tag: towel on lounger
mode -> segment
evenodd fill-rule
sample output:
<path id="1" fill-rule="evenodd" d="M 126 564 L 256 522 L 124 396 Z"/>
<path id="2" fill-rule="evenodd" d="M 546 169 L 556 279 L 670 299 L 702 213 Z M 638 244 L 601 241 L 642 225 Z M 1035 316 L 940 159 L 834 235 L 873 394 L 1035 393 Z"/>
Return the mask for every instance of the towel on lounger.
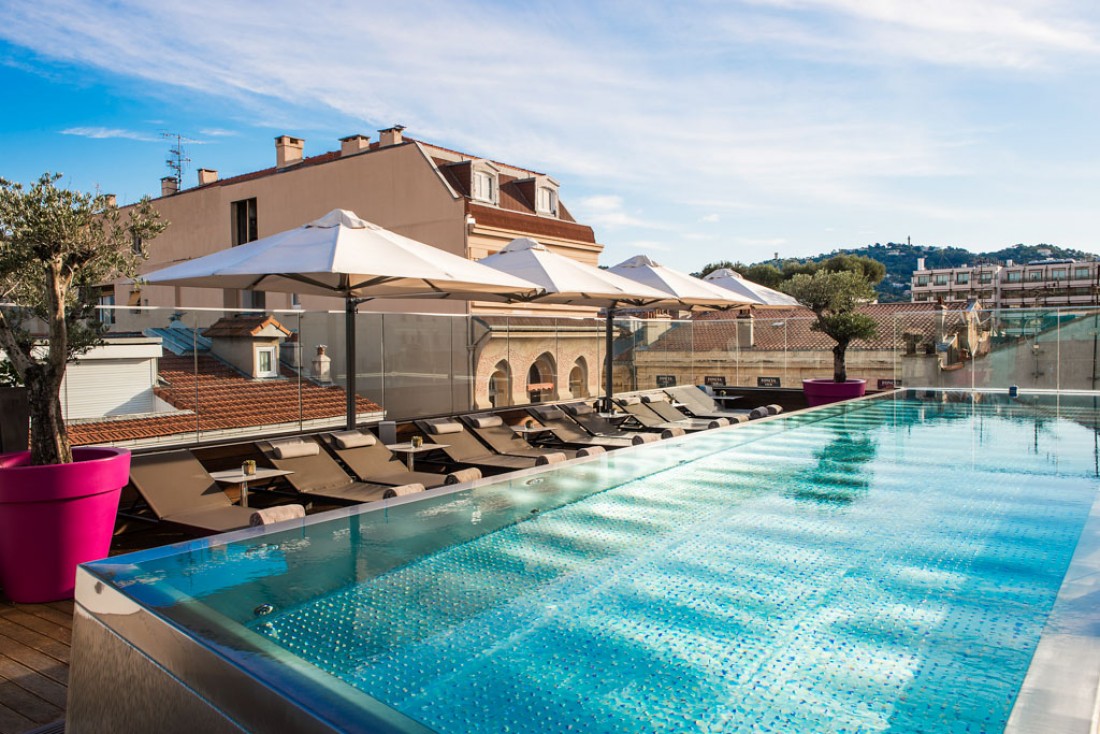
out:
<path id="1" fill-rule="evenodd" d="M 251 514 L 249 524 L 254 527 L 259 526 L 265 526 L 280 522 L 296 519 L 304 518 L 306 514 L 304 506 L 300 504 L 287 504 L 289 505 L 276 506 L 255 511 Z"/>

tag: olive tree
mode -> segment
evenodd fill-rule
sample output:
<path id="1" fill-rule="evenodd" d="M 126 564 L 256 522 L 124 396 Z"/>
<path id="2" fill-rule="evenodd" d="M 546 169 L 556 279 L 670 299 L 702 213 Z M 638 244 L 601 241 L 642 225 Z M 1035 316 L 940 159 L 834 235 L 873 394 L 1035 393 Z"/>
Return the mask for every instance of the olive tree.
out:
<path id="1" fill-rule="evenodd" d="M 822 332 L 836 342 L 832 350 L 834 357 L 834 381 L 840 383 L 847 381 L 846 362 L 846 351 L 851 341 L 858 339 L 870 339 L 877 335 L 877 323 L 869 316 L 855 311 L 860 304 L 872 301 L 876 297 L 873 285 L 863 273 L 850 270 L 831 271 L 820 269 L 812 274 L 797 274 L 783 284 L 782 289 L 802 304 L 814 312 L 816 319 L 810 330 Z"/>
<path id="2" fill-rule="evenodd" d="M 110 196 L 99 193 L 87 193 L 56 186 L 61 174 L 44 174 L 28 187 L 0 178 L 0 298 L 6 305 L 0 309 L 0 343 L 15 378 L 27 388 L 31 419 L 31 463 L 36 465 L 72 462 L 72 452 L 60 405 L 60 390 L 68 363 L 102 342 L 106 328 L 95 312 L 100 288 L 121 277 L 132 277 L 145 254 L 145 244 L 167 227 L 145 198 L 123 217 Z"/>

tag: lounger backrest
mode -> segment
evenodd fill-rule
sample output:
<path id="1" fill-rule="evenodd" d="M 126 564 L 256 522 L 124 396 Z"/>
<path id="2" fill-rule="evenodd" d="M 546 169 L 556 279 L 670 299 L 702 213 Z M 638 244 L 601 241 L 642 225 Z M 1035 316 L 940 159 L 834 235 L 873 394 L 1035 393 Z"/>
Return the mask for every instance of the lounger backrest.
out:
<path id="1" fill-rule="evenodd" d="M 449 445 L 443 450 L 450 459 L 457 462 L 464 462 L 490 455 L 490 451 L 460 423 L 453 419 L 444 423 L 449 427 L 447 433 L 436 434 L 432 429 L 434 424 L 430 421 L 418 421 L 417 425 L 428 434 L 433 442 Z M 459 426 L 458 431 L 449 428 L 455 424 Z"/>
<path id="2" fill-rule="evenodd" d="M 623 410 L 631 414 L 645 427 L 654 427 L 667 421 L 640 401 L 640 398 L 632 397 L 634 398 L 627 398 L 617 399 L 616 402 Z"/>
<path id="3" fill-rule="evenodd" d="M 379 441 L 375 440 L 373 443 L 346 448 L 341 448 L 337 439 L 345 433 L 339 434 L 322 434 L 321 439 L 325 446 L 350 468 L 360 480 L 365 480 L 369 476 L 387 473 L 400 473 L 408 471 L 406 464 L 395 457 L 395 455 Z M 345 441 L 345 443 L 356 443 L 353 441 Z"/>
<path id="4" fill-rule="evenodd" d="M 686 416 L 682 413 L 669 402 L 666 396 L 662 394 L 658 397 L 653 395 L 647 395 L 643 397 L 643 403 L 652 411 L 661 417 L 665 421 L 672 421 L 683 420 Z"/>
<path id="5" fill-rule="evenodd" d="M 255 445 L 275 468 L 295 472 L 286 476 L 286 480 L 298 491 L 305 493 L 334 489 L 354 484 L 353 480 L 325 450 L 311 437 L 302 437 L 305 447 L 309 448 L 310 453 L 281 459 L 275 449 L 281 443 L 277 441 L 259 441 Z M 316 446 L 316 453 L 311 449 Z"/>
<path id="6" fill-rule="evenodd" d="M 689 411 L 694 412 L 698 411 L 707 412 L 714 412 L 717 407 L 712 399 L 696 387 L 684 385 L 666 389 L 665 392 L 686 405 Z"/>
<path id="7" fill-rule="evenodd" d="M 233 505 L 222 489 L 209 475 L 198 460 L 187 449 L 169 452 L 132 456 L 130 473 L 131 482 L 157 516 L 163 518 L 186 511 Z"/>
<path id="8" fill-rule="evenodd" d="M 512 432 L 511 428 L 501 422 L 493 422 L 488 425 L 480 425 L 481 421 L 490 416 L 466 416 L 465 419 L 470 431 L 497 453 L 505 454 L 511 451 L 524 450 L 528 451 L 532 448 L 530 444 Z"/>
<path id="9" fill-rule="evenodd" d="M 562 409 L 574 420 L 592 434 L 604 434 L 617 432 L 618 428 L 614 423 L 598 415 L 592 407 L 585 403 L 562 404 Z"/>
<path id="10" fill-rule="evenodd" d="M 580 427 L 574 420 L 570 419 L 564 411 L 556 407 L 532 407 L 527 410 L 531 415 L 539 420 L 542 425 L 551 430 L 558 439 L 565 442 L 582 443 L 588 441 L 590 437 L 587 431 Z"/>

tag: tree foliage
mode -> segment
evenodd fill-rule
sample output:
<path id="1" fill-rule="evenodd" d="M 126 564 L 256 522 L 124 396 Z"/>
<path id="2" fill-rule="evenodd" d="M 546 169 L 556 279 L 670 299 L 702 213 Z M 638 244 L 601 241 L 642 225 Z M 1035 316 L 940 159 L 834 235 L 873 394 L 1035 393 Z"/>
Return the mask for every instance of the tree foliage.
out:
<path id="1" fill-rule="evenodd" d="M 815 313 L 816 319 L 811 329 L 825 334 L 834 340 L 834 379 L 837 383 L 846 381 L 846 349 L 852 340 L 873 338 L 877 333 L 877 324 L 870 316 L 855 312 L 859 305 L 873 300 L 875 295 L 872 284 L 862 271 L 847 270 L 833 271 L 822 268 L 811 275 L 800 273 L 784 283 L 783 290 Z"/>
<path id="2" fill-rule="evenodd" d="M 100 288 L 121 277 L 132 277 L 145 253 L 145 244 L 167 227 L 146 199 L 133 207 L 124 219 L 112 199 L 103 194 L 76 191 L 55 186 L 60 174 L 45 174 L 29 187 L 0 178 L 0 298 L 11 306 L 0 309 L 0 344 L 15 375 L 27 388 L 32 421 L 31 450 L 33 464 L 65 463 L 73 459 L 60 407 L 59 394 L 67 363 L 101 343 L 106 328 L 94 313 Z"/>

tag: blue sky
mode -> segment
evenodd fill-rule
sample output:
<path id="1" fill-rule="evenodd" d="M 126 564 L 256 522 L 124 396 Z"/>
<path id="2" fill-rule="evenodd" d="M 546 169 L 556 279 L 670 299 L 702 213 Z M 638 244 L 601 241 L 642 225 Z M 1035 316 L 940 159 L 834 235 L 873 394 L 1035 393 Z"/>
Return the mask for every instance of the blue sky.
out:
<path id="1" fill-rule="evenodd" d="M 335 149 L 341 136 L 404 123 L 412 137 L 548 173 L 562 183 L 562 199 L 607 247 L 601 262 L 611 265 L 640 252 L 687 271 L 718 259 L 753 261 L 893 240 L 984 250 L 1043 241 L 1100 253 L 1100 74 L 1100 5 L 1093 0 L 737 0 L 675 4 L 631 2 L 478 3 L 226 2 L 151 3 L 0 0 L 0 82 L 7 109 L 0 117 L 0 176 L 26 182 L 46 170 L 64 172 L 71 185 L 113 192 L 124 202 L 158 192 L 169 145 L 159 134 L 169 130 L 191 138 L 186 186 L 194 185 L 196 167 L 210 167 L 227 176 L 272 165 L 274 136 L 285 133 L 305 138 L 307 156 Z"/>

